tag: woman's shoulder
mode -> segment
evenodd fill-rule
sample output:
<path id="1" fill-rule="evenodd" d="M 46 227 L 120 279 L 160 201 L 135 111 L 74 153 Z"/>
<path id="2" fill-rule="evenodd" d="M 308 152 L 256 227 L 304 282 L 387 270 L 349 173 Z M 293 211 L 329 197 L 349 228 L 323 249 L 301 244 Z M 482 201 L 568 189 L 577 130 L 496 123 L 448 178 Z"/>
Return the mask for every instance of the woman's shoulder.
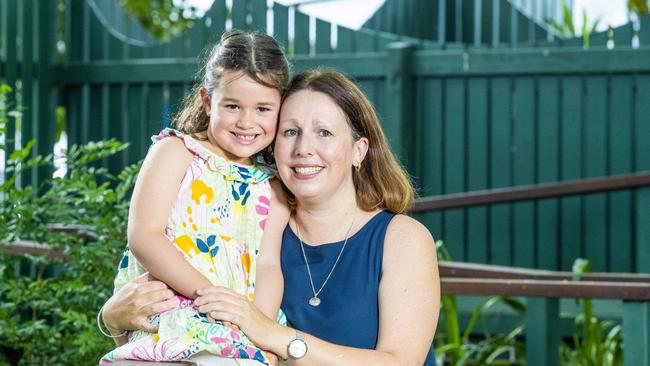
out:
<path id="1" fill-rule="evenodd" d="M 384 246 L 384 252 L 388 254 L 396 253 L 397 254 L 407 252 L 412 254 L 417 253 L 429 252 L 433 249 L 435 252 L 435 245 L 433 237 L 429 230 L 423 224 L 411 217 L 401 214 L 396 214 L 391 220 L 387 228 Z"/>

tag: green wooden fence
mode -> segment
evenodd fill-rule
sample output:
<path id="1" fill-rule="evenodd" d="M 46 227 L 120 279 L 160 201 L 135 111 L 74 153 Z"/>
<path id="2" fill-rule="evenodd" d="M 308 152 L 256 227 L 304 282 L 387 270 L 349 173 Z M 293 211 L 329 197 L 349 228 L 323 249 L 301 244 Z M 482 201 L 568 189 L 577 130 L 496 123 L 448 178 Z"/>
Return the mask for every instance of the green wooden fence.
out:
<path id="1" fill-rule="evenodd" d="M 390 140 L 419 187 L 421 196 L 435 195 L 620 174 L 650 170 L 650 18 L 641 18 L 637 28 L 629 24 L 615 29 L 611 38 L 604 33 L 593 34 L 590 49 L 584 51 L 581 40 L 554 40 L 538 21 L 531 22 L 507 1 L 432 1 L 427 9 L 415 7 L 416 0 L 406 0 L 401 15 L 418 14 L 437 21 L 389 21 L 388 25 L 377 20 L 390 14 L 390 1 L 368 25 L 377 28 L 354 31 L 306 16 L 295 9 L 275 4 L 269 10 L 265 0 L 237 0 L 229 10 L 224 0 L 218 0 L 187 34 L 166 44 L 157 44 L 136 22 L 124 15 L 114 1 L 66 0 L 64 18 L 58 20 L 55 1 L 0 0 L 0 81 L 18 86 L 9 100 L 24 107 L 19 131 L 10 130 L 7 136 L 38 140 L 37 153 L 50 153 L 54 143 L 54 105 L 66 107 L 68 144 L 115 137 L 133 144 L 125 153 L 101 163 L 114 170 L 142 159 L 149 144 L 148 137 L 168 125 L 182 95 L 188 90 L 197 70 L 197 56 L 227 28 L 269 31 L 286 47 L 296 71 L 325 65 L 353 75 L 377 107 Z M 568 271 L 575 257 L 589 257 L 596 271 L 650 272 L 650 187 L 624 191 L 439 211 L 415 215 L 445 242 L 456 260 Z M 35 170 L 23 178 L 23 185 L 51 177 L 51 171 Z M 57 32 L 64 26 L 63 43 L 57 44 Z M 64 44 L 65 52 L 59 57 L 55 51 Z"/>
<path id="2" fill-rule="evenodd" d="M 393 145 L 417 183 L 422 196 L 585 178 L 650 170 L 650 20 L 642 17 L 638 33 L 629 24 L 614 30 L 615 47 L 609 50 L 605 34 L 593 34 L 590 50 L 582 50 L 580 40 L 534 44 L 538 47 L 501 47 L 509 39 L 481 33 L 477 39 L 488 39 L 490 47 L 474 47 L 477 38 L 459 38 L 470 46 L 458 48 L 456 37 L 424 41 L 373 30 L 354 31 L 319 20 L 313 21 L 299 11 L 276 4 L 269 9 L 265 0 L 235 1 L 231 10 L 220 0 L 185 35 L 165 44 L 156 44 L 138 24 L 122 14 L 116 2 L 66 0 L 64 61 L 56 61 L 56 5 L 51 2 L 4 0 L 0 5 L 2 32 L 0 79 L 11 84 L 18 82 L 25 111 L 20 129 L 23 141 L 36 136 L 40 153 L 53 150 L 54 104 L 66 106 L 69 144 L 113 137 L 133 143 L 128 151 L 102 163 L 113 170 L 143 158 L 149 143 L 148 137 L 167 125 L 181 97 L 193 81 L 199 53 L 227 28 L 269 30 L 288 49 L 296 71 L 324 65 L 342 70 L 355 78 L 375 103 Z M 437 237 L 446 241 L 455 260 L 566 270 L 577 256 L 589 257 L 597 271 L 650 272 L 650 189 L 627 191 L 418 214 Z M 52 172 L 34 171 L 24 183 L 45 178 Z M 537 29 L 538 23 L 525 24 L 517 15 L 518 28 Z M 496 21 L 494 5 L 491 20 L 500 29 L 513 24 Z M 507 2 L 495 2 L 502 13 L 510 11 Z M 639 48 L 630 47 L 632 37 L 638 37 Z"/>

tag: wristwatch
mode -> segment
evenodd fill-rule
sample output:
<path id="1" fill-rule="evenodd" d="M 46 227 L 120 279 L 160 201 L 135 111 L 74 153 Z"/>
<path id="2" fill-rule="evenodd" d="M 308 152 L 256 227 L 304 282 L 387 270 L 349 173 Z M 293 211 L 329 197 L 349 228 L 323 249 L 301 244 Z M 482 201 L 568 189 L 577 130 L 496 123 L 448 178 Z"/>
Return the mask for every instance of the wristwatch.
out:
<path id="1" fill-rule="evenodd" d="M 305 356 L 307 352 L 307 345 L 304 339 L 304 333 L 296 329 L 296 338 L 289 343 L 287 347 L 289 359 L 299 359 Z"/>

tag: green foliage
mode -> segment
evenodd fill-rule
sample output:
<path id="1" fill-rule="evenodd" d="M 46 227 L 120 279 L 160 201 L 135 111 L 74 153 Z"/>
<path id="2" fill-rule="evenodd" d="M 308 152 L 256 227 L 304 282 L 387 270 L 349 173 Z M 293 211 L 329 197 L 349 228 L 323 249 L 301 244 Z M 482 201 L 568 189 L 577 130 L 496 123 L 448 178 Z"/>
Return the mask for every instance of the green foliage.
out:
<path id="1" fill-rule="evenodd" d="M 648 15 L 649 13 L 648 1 L 646 0 L 628 0 L 627 5 L 629 11 L 637 14 L 638 15 Z"/>
<path id="2" fill-rule="evenodd" d="M 623 366 L 621 325 L 610 321 L 599 321 L 593 314 L 593 305 L 591 299 L 575 300 L 582 303 L 583 312 L 575 318 L 573 333 L 573 347 L 565 343 L 560 344 L 560 361 L 562 365 L 597 366 Z M 574 280 L 578 281 L 586 273 L 592 272 L 589 260 L 579 258 L 574 261 L 572 269 Z"/>
<path id="3" fill-rule="evenodd" d="M 524 345 L 518 338 L 523 332 L 523 320 L 526 310 L 525 305 L 518 300 L 510 297 L 496 296 L 488 298 L 476 306 L 465 329 L 461 333 L 455 296 L 442 295 L 441 299 L 442 307 L 442 316 L 445 325 L 444 332 L 438 331 L 436 335 L 436 356 L 444 355 L 445 363 L 456 366 L 467 365 L 517 365 L 524 364 L 525 349 Z M 489 330 L 484 315 L 490 308 L 498 304 L 502 304 L 516 311 L 522 317 L 522 323 L 504 334 L 493 335 Z M 442 241 L 438 241 L 436 244 L 439 260 L 452 261 L 451 257 Z M 479 320 L 481 325 L 482 339 L 477 342 L 473 343 L 470 336 Z M 512 360 L 506 359 L 502 356 L 514 353 L 516 358 Z"/>
<path id="4" fill-rule="evenodd" d="M 65 154 L 68 170 L 64 177 L 48 180 L 37 186 L 16 187 L 16 178 L 24 171 L 35 165 L 52 165 L 52 157 L 31 157 L 32 141 L 23 148 L 12 153 L 5 170 L 6 180 L 1 186 L 0 217 L 0 247 L 19 240 L 45 243 L 64 254 L 66 259 L 43 256 L 27 256 L 20 258 L 4 254 L 0 258 L 0 340 L 0 360 L 22 365 L 93 364 L 106 352 L 113 348 L 113 342 L 100 334 L 95 325 L 95 313 L 112 292 L 112 282 L 120 253 L 125 244 L 128 207 L 128 194 L 138 170 L 138 165 L 128 167 L 116 177 L 96 165 L 100 159 L 123 150 L 128 145 L 114 140 L 108 140 L 70 148 Z M 53 224 L 76 228 L 75 232 L 53 230 Z"/>
<path id="5" fill-rule="evenodd" d="M 183 31 L 192 26 L 196 17 L 196 11 L 195 7 L 186 5 L 184 0 L 179 1 L 169 0 L 120 0 L 120 4 L 127 14 L 131 15 L 139 21 L 143 27 L 149 30 L 158 41 L 167 41 L 181 34 Z"/>
<path id="6" fill-rule="evenodd" d="M 573 11 L 570 5 L 564 0 L 561 5 L 562 15 L 562 21 L 558 22 L 554 19 L 549 18 L 545 19 L 546 23 L 551 27 L 557 36 L 564 39 L 575 38 L 582 36 L 583 48 L 589 48 L 589 38 L 591 34 L 595 32 L 600 21 L 598 18 L 590 25 L 588 23 L 586 10 L 583 7 L 582 14 L 582 26 L 579 34 L 577 31 L 573 21 L 574 17 Z"/>
<path id="7" fill-rule="evenodd" d="M 19 108 L 10 104 L 9 95 L 14 89 L 9 85 L 2 83 L 0 86 L 0 135 L 5 136 L 10 118 L 20 118 L 20 113 Z M 2 143 L 0 143 L 0 149 L 5 149 L 5 144 L 9 141 L 5 141 Z"/>

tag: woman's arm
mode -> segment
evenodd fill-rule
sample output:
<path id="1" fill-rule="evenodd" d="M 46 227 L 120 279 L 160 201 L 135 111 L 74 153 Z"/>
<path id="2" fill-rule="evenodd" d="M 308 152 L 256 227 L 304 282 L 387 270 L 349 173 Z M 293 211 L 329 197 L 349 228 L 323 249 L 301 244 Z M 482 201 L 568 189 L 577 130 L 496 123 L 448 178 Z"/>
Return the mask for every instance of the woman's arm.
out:
<path id="1" fill-rule="evenodd" d="M 376 350 L 361 349 L 336 345 L 310 335 L 304 335 L 308 350 L 306 356 L 295 361 L 295 365 L 364 365 L 422 365 L 430 348 L 437 324 L 440 290 L 434 241 L 428 230 L 416 221 L 400 214 L 394 218 L 389 225 L 385 239 L 382 277 L 379 290 L 379 332 Z M 202 312 L 210 312 L 213 317 L 227 320 L 237 325 L 260 347 L 287 358 L 287 344 L 295 338 L 295 330 L 277 324 L 266 317 L 252 304 L 243 297 L 223 287 L 200 289 L 196 303 Z"/>
<path id="2" fill-rule="evenodd" d="M 290 213 L 281 184 L 278 180 L 274 179 L 271 181 L 272 195 L 269 210 L 269 214 L 265 225 L 260 252 L 256 260 L 256 282 L 254 302 L 257 307 L 268 317 L 272 319 L 277 318 L 283 293 L 284 281 L 281 271 L 280 260 L 280 252 L 283 232 L 288 222 Z"/>
<path id="3" fill-rule="evenodd" d="M 102 319 L 107 328 L 115 335 L 122 333 L 126 330 L 133 330 L 138 329 L 152 333 L 157 331 L 157 326 L 147 321 L 149 316 L 171 309 L 178 305 L 178 300 L 172 291 L 162 282 L 154 280 L 148 273 L 146 273 L 133 279 L 113 294 L 103 306 Z M 125 336 L 114 339 L 117 346 L 125 344 L 127 340 Z"/>
<path id="4" fill-rule="evenodd" d="M 146 157 L 137 179 L 130 205 L 128 224 L 128 237 L 129 247 L 138 260 L 152 275 L 165 283 L 184 296 L 190 298 L 195 298 L 197 289 L 211 285 L 210 281 L 192 266 L 165 236 L 165 231 L 171 209 L 180 189 L 181 182 L 192 160 L 192 156 L 186 149 L 182 140 L 175 138 L 167 138 L 160 141 L 153 146 Z"/>

